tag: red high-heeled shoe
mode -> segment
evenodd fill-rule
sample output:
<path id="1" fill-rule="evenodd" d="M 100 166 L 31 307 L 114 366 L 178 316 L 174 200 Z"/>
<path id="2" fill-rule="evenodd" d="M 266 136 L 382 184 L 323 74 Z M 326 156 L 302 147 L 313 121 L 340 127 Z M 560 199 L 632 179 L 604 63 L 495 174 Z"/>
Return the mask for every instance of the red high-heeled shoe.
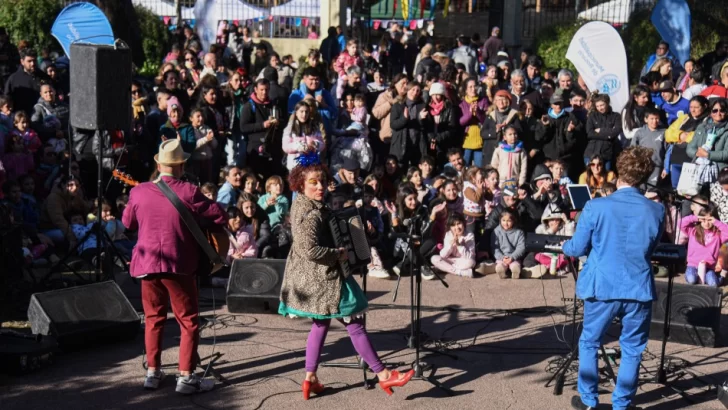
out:
<path id="1" fill-rule="evenodd" d="M 396 370 L 392 370 L 391 374 L 389 379 L 383 381 L 379 381 L 379 386 L 389 395 L 393 395 L 392 387 L 402 387 L 408 383 L 414 374 L 414 370 L 411 370 L 404 374 L 404 378 L 403 376 L 400 380 L 400 373 Z"/>
<path id="2" fill-rule="evenodd" d="M 312 384 L 309 380 L 305 380 L 302 385 L 302 389 L 303 395 L 304 400 L 308 400 L 310 397 L 310 393 L 319 394 L 324 391 L 324 385 L 318 382 Z"/>

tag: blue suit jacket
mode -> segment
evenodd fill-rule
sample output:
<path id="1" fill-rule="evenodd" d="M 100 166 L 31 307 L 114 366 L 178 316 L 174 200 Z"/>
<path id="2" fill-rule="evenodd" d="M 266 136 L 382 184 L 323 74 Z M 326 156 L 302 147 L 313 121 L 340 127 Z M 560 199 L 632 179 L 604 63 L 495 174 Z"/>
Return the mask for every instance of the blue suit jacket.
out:
<path id="1" fill-rule="evenodd" d="M 635 188 L 629 187 L 618 190 L 608 197 L 594 199 L 588 202 L 580 216 L 574 236 L 564 244 L 563 251 L 567 256 L 577 257 L 589 255 L 587 261 L 579 275 L 576 286 L 577 297 L 581 299 L 651 301 L 655 299 L 655 289 L 650 258 L 664 228 L 665 211 L 663 205 L 648 200 Z"/>

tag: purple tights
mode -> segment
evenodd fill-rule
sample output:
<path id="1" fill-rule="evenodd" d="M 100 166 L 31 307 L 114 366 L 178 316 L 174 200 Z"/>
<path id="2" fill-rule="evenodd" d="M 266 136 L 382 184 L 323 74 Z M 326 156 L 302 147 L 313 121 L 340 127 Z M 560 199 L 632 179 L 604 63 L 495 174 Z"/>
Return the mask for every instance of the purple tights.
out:
<path id="1" fill-rule="evenodd" d="M 381 372 L 386 369 L 371 345 L 363 322 L 363 318 L 357 318 L 348 323 L 338 320 L 345 326 L 356 351 L 363 359 L 375 374 Z M 318 320 L 314 319 L 311 331 L 307 340 L 305 368 L 306 372 L 316 372 L 318 367 L 321 353 L 331 323 L 331 319 Z"/>

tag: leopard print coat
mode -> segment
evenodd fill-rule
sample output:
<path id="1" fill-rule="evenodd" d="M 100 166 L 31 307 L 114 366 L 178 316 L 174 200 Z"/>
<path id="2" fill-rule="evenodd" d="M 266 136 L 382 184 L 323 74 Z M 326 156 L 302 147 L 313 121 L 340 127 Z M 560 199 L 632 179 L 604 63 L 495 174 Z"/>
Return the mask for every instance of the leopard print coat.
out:
<path id="1" fill-rule="evenodd" d="M 309 199 L 304 194 L 298 194 L 293 202 L 291 210 L 291 220 L 293 241 L 286 265 L 281 291 L 280 299 L 286 306 L 301 311 L 321 315 L 332 315 L 338 313 L 343 278 L 338 263 L 338 253 L 328 226 L 330 211 L 323 203 Z"/>

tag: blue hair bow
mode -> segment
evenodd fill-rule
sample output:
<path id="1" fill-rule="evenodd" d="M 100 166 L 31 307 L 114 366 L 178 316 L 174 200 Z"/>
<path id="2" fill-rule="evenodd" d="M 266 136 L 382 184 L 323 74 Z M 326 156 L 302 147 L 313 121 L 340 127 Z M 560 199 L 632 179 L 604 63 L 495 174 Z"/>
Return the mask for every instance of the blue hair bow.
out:
<path id="1" fill-rule="evenodd" d="M 316 165 L 320 165 L 321 163 L 318 153 L 311 151 L 300 154 L 295 160 L 298 166 L 306 167 Z"/>

